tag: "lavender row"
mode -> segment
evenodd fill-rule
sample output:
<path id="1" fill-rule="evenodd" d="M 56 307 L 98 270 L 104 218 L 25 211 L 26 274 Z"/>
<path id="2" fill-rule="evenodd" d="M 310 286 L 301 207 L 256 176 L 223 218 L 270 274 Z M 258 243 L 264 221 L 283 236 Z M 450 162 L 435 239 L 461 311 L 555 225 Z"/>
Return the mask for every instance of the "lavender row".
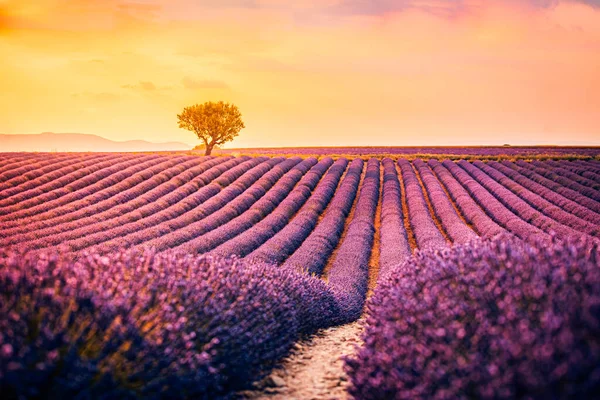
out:
<path id="1" fill-rule="evenodd" d="M 62 158 L 74 156 L 74 154 L 66 153 L 50 153 L 42 155 L 38 153 L 29 152 L 13 153 L 8 153 L 0 153 L 5 160 L 6 160 L 2 166 L 0 166 L 0 174 L 4 173 L 4 172 L 30 164 L 32 160 L 37 160 L 41 157 L 48 161 L 53 162 Z"/>
<path id="2" fill-rule="evenodd" d="M 564 164 L 550 160 L 543 163 L 533 162 L 533 164 L 540 167 L 549 169 L 556 173 L 574 181 L 584 186 L 589 187 L 595 190 L 600 190 L 600 184 L 591 179 L 570 170 L 566 168 L 564 168 Z"/>
<path id="3" fill-rule="evenodd" d="M 367 292 L 369 273 L 369 264 L 375 233 L 374 222 L 377 205 L 379 200 L 380 178 L 380 162 L 376 159 L 369 159 L 352 219 L 349 224 L 346 234 L 337 251 L 327 277 L 329 286 L 333 292 L 339 309 L 339 314 L 336 319 L 337 324 L 347 323 L 358 319 L 361 315 Z"/>
<path id="4" fill-rule="evenodd" d="M 25 152 L 0 152 L 0 157 L 9 160 L 10 163 L 15 162 L 34 157 L 39 157 L 40 155 L 39 153 Z M 44 155 L 50 157 L 63 155 L 65 154 L 52 152 Z"/>
<path id="5" fill-rule="evenodd" d="M 61 230 L 75 229 L 84 225 L 91 219 L 96 222 L 122 215 L 127 212 L 139 207 L 144 203 L 155 201 L 165 201 L 179 190 L 194 182 L 194 189 L 205 185 L 223 172 L 224 163 L 230 167 L 239 164 L 243 159 L 232 162 L 226 157 L 191 160 L 166 168 L 144 181 L 117 195 L 95 202 L 86 199 L 70 203 L 70 211 L 61 210 L 55 213 L 51 211 L 42 215 L 43 218 L 31 217 L 27 219 L 27 229 L 21 226 L 12 228 L 13 233 L 24 233 L 34 231 L 36 237 L 41 237 L 42 231 L 47 228 Z"/>
<path id="6" fill-rule="evenodd" d="M 582 184 L 593 188 L 596 190 L 600 190 L 600 177 L 598 174 L 598 169 L 588 165 L 585 166 L 576 164 L 572 162 L 557 162 L 551 160 L 547 162 L 548 165 L 568 171 L 577 175 L 582 179 Z"/>
<path id="7" fill-rule="evenodd" d="M 597 191 L 600 186 L 593 181 L 577 174 L 566 169 L 562 168 L 561 164 L 551 165 L 554 162 L 550 161 L 544 162 L 542 163 L 533 161 L 531 164 L 539 168 L 542 168 L 551 171 L 557 175 L 569 181 L 574 182 L 583 187 L 589 188 L 591 190 Z"/>
<path id="8" fill-rule="evenodd" d="M 163 157 L 154 156 L 143 159 L 148 160 L 143 162 L 139 158 L 133 158 L 127 161 L 108 167 L 85 176 L 70 184 L 63 187 L 59 186 L 54 190 L 32 197 L 22 199 L 16 204 L 9 207 L 5 207 L 0 210 L 3 215 L 2 220 L 9 221 L 28 217 L 48 211 L 67 204 L 73 201 L 78 200 L 102 190 L 113 191 L 115 185 L 120 182 L 164 161 Z M 17 196 L 25 195 L 26 192 Z"/>
<path id="9" fill-rule="evenodd" d="M 436 216 L 453 243 L 464 243 L 478 236 L 461 218 L 453 206 L 451 201 L 439 182 L 427 165 L 421 159 L 415 159 L 413 164 L 420 176 Z"/>
<path id="10" fill-rule="evenodd" d="M 544 241 L 531 244 L 509 237 L 502 237 L 492 241 L 476 241 L 441 252 L 423 252 L 397 267 L 387 281 L 381 283 L 368 303 L 366 327 L 363 334 L 364 344 L 356 355 L 346 359 L 346 368 L 351 382 L 349 392 L 355 399 L 421 399 L 488 398 L 555 399 L 596 398 L 600 390 L 600 314 L 597 307 L 600 294 L 600 255 L 598 246 L 590 241 Z"/>
<path id="11" fill-rule="evenodd" d="M 205 186 L 200 179 L 191 188 L 200 184 L 199 190 L 195 189 L 191 196 L 186 197 L 177 189 L 168 196 L 170 204 L 159 202 L 150 203 L 136 210 L 116 217 L 106 221 L 102 221 L 73 230 L 65 231 L 60 234 L 43 238 L 37 242 L 27 242 L 27 246 L 39 248 L 59 245 L 71 251 L 76 251 L 118 238 L 121 248 L 130 242 L 123 237 L 129 234 L 143 232 L 145 228 L 150 228 L 164 223 L 187 212 L 193 212 L 194 209 L 219 193 L 223 187 L 228 185 L 247 171 L 266 160 L 263 158 L 254 158 L 239 164 L 232 159 L 230 165 L 219 165 L 201 175 L 207 175 L 207 182 L 214 181 Z"/>
<path id="12" fill-rule="evenodd" d="M 532 170 L 528 167 L 524 167 L 508 161 L 503 161 L 502 165 L 506 166 L 525 176 L 535 182 L 542 185 L 547 188 L 584 207 L 600 215 L 600 202 L 597 202 L 574 190 L 541 175 Z"/>
<path id="13" fill-rule="evenodd" d="M 594 165 L 587 162 L 570 162 L 564 162 L 558 163 L 558 166 L 582 176 L 593 181 L 597 183 L 600 182 L 600 168 L 595 167 Z M 555 165 L 554 163 L 551 165 Z"/>
<path id="14" fill-rule="evenodd" d="M 26 227 L 16 227 L 11 230 L 6 230 L 4 234 L 12 236 L 8 243 L 15 243 L 30 240 L 39 239 L 43 237 L 84 228 L 86 226 L 106 222 L 114 218 L 121 217 L 133 211 L 145 213 L 144 205 L 149 207 L 156 202 L 165 208 L 174 203 L 183 199 L 183 195 L 186 191 L 191 192 L 204 186 L 224 172 L 242 162 L 243 159 L 214 158 L 200 163 L 194 160 L 189 161 L 164 170 L 130 189 L 110 198 L 88 205 L 89 201 L 71 203 L 74 210 L 70 213 L 53 217 L 49 215 L 45 220 L 34 222 L 25 222 Z M 96 228 L 91 232 L 97 232 Z"/>
<path id="15" fill-rule="evenodd" d="M 250 210 L 258 202 L 268 201 L 285 188 L 293 186 L 308 169 L 317 162 L 314 158 L 302 161 L 297 157 L 288 159 L 269 161 L 270 170 L 256 174 L 249 172 L 247 176 L 243 176 L 237 184 L 225 189 L 221 195 L 200 209 L 198 213 L 189 213 L 183 217 L 184 226 L 177 224 L 173 230 L 164 224 L 158 225 L 152 239 L 146 238 L 140 246 L 155 248 L 158 252 L 179 246 L 195 238 L 200 237 Z M 280 162 L 276 165 L 270 163 L 274 162 Z M 238 183 L 243 183 L 242 187 Z M 245 184 L 250 184 L 249 188 Z"/>
<path id="16" fill-rule="evenodd" d="M 208 254 L 214 256 L 231 256 L 245 257 L 278 234 L 282 234 L 284 238 L 291 232 L 298 231 L 305 237 L 311 230 L 320 214 L 330 201 L 341 176 L 347 165 L 347 160 L 342 159 L 335 162 L 330 158 L 325 158 L 326 163 L 319 163 L 308 172 L 296 188 L 268 215 L 255 225 L 231 239 L 211 250 Z M 283 256 L 290 253 L 294 249 L 279 248 L 271 248 Z M 290 225 L 292 217 L 295 225 Z"/>
<path id="17" fill-rule="evenodd" d="M 108 156 L 99 154 L 100 155 L 84 156 L 76 158 L 72 158 L 62 159 L 58 162 L 50 162 L 46 163 L 38 161 L 34 163 L 29 164 L 29 170 L 21 173 L 11 179 L 7 180 L 0 184 L 0 199 L 2 200 L 21 192 L 35 188 L 43 184 L 84 167 L 88 164 L 97 162 L 113 158 Z"/>
<path id="18" fill-rule="evenodd" d="M 75 159 L 77 156 L 69 154 L 58 154 L 41 160 L 35 156 L 26 158 L 21 161 L 17 161 L 0 168 L 0 187 L 4 187 L 5 184 L 11 180 L 17 178 L 26 173 L 34 170 L 37 168 Z"/>
<path id="19" fill-rule="evenodd" d="M 487 164 L 502 173 L 532 192 L 541 196 L 546 200 L 559 207 L 563 210 L 593 224 L 600 225 L 600 215 L 580 205 L 576 202 L 569 199 L 557 192 L 522 175 L 516 171 L 498 162 L 491 162 Z"/>
<path id="20" fill-rule="evenodd" d="M 3 177 L 3 174 L 14 169 L 22 166 L 27 165 L 34 159 L 38 157 L 38 155 L 33 153 L 24 153 L 18 154 L 6 153 L 2 153 L 5 160 L 0 167 L 0 183 L 1 183 L 8 179 Z M 58 159 L 65 157 L 68 157 L 68 155 L 62 154 L 53 154 L 48 157 L 48 162 L 54 162 Z"/>
<path id="21" fill-rule="evenodd" d="M 544 177 L 562 185 L 563 186 L 573 190 L 597 202 L 600 202 L 600 193 L 592 189 L 556 173 L 553 170 L 542 167 L 538 164 L 522 162 L 517 160 L 516 164 L 521 167 L 535 172 Z"/>
<path id="22" fill-rule="evenodd" d="M 600 234 L 600 227 L 586 221 L 572 214 L 566 212 L 535 193 L 530 191 L 506 176 L 501 172 L 479 161 L 475 161 L 472 165 L 476 167 L 490 177 L 513 193 L 514 197 L 508 198 L 497 192 L 501 201 L 505 204 L 510 203 L 513 207 L 517 208 L 517 198 L 522 201 L 551 219 L 564 226 L 572 229 L 572 231 L 564 230 L 561 235 L 577 234 L 577 232 L 582 232 L 590 235 L 597 236 Z"/>
<path id="23" fill-rule="evenodd" d="M 364 163 L 362 159 L 354 159 L 350 164 L 342 182 L 336 192 L 322 219 L 294 253 L 285 260 L 281 267 L 298 271 L 302 271 L 310 275 L 320 276 L 331 255 L 337 246 L 343 232 L 346 219 L 350 212 L 356 196 L 361 178 Z"/>
<path id="24" fill-rule="evenodd" d="M 382 200 L 380 219 L 380 238 L 379 261 L 379 274 L 378 281 L 381 281 L 390 271 L 391 267 L 408 258 L 412 253 L 411 247 L 408 241 L 407 233 L 404 224 L 404 218 L 401 199 L 401 190 L 398 175 L 394 161 L 388 158 L 382 160 L 383 168 L 383 177 Z"/>
<path id="25" fill-rule="evenodd" d="M 287 270 L 266 265 L 251 265 L 229 259 L 222 260 L 179 254 L 159 255 L 129 251 L 102 255 L 89 253 L 76 262 L 55 254 L 33 257 L 0 250 L 0 361 L 0 389 L 6 398 L 191 398 L 206 399 L 231 398 L 233 391 L 243 389 L 285 355 L 300 336 L 328 326 L 338 313 L 334 298 L 326 284 L 321 280 Z"/>
<path id="26" fill-rule="evenodd" d="M 442 248 L 448 244 L 445 238 L 436 225 L 428 208 L 424 194 L 416 175 L 410 162 L 404 159 L 398 160 L 406 193 L 409 221 L 419 249 Z"/>
<path id="27" fill-rule="evenodd" d="M 73 181 L 104 168 L 113 166 L 117 163 L 126 162 L 135 159 L 135 155 L 121 155 L 117 157 L 85 157 L 81 163 L 77 163 L 78 168 L 66 173 L 60 170 L 51 172 L 35 179 L 30 183 L 15 187 L 7 187 L 1 194 L 0 206 L 5 207 L 33 198 L 55 189 L 60 188 Z M 70 160 L 67 165 L 71 165 Z M 7 180 L 4 185 L 8 184 Z M 18 178 L 22 178 L 20 174 Z"/>
<path id="28" fill-rule="evenodd" d="M 82 189 L 68 194 L 48 203 L 42 204 L 22 211 L 27 214 L 15 213 L 4 216 L 4 232 L 13 231 L 24 233 L 30 232 L 27 226 L 37 224 L 52 224 L 53 219 L 62 217 L 116 196 L 121 196 L 122 192 L 143 182 L 149 178 L 177 164 L 180 160 L 174 159 L 157 161 L 153 160 L 138 166 L 133 162 L 131 167 L 102 179 L 95 184 L 88 185 Z"/>
<path id="29" fill-rule="evenodd" d="M 488 215 L 496 223 L 517 236 L 522 239 L 531 239 L 548 237 L 548 235 L 538 228 L 526 222 L 506 207 L 464 170 L 454 163 L 446 159 L 442 164 L 467 191 L 471 196 Z M 430 160 L 431 164 L 435 165 L 440 164 L 434 160 Z"/>
<path id="30" fill-rule="evenodd" d="M 436 160 L 429 160 L 428 164 L 445 188 L 457 207 L 465 218 L 473 227 L 478 234 L 482 237 L 490 238 L 506 232 L 504 228 L 496 223 L 477 203 L 470 194 L 443 165 Z"/>
<path id="31" fill-rule="evenodd" d="M 274 221 L 272 215 L 283 218 L 302 206 L 320 179 L 333 162 L 331 158 L 326 158 L 313 165 L 309 171 L 303 171 L 302 175 L 288 176 L 282 178 L 281 185 L 277 184 L 262 198 L 254 204 L 245 212 L 226 223 L 219 226 L 202 236 L 196 237 L 176 248 L 195 254 L 207 253 L 258 224 L 259 227 L 264 228 L 266 224 L 259 223 L 269 216 L 268 222 Z M 272 232 L 276 232 L 283 226 L 274 224 Z M 269 231 L 261 230 L 262 234 Z M 272 228 L 267 224 L 266 229 Z"/>
<path id="32" fill-rule="evenodd" d="M 113 237 L 97 246 L 102 251 L 111 251 L 119 248 L 142 245 L 146 247 L 154 246 L 163 251 L 163 246 L 178 237 L 189 233 L 205 219 L 212 220 L 219 216 L 223 216 L 223 204 L 236 204 L 241 205 L 241 201 L 246 195 L 247 191 L 252 192 L 252 187 L 259 185 L 275 173 L 279 175 L 283 174 L 282 169 L 286 171 L 300 161 L 294 160 L 288 163 L 281 158 L 264 159 L 260 164 L 247 164 L 244 169 L 236 168 L 229 170 L 219 178 L 219 182 L 214 182 L 187 198 L 183 205 L 177 204 L 172 208 L 158 211 L 157 214 L 148 219 L 142 220 L 142 227 L 137 223 L 126 224 L 124 228 L 118 227 L 104 235 Z M 223 177 L 232 183 L 223 186 L 224 181 Z M 242 207 L 236 209 L 240 212 L 246 209 Z M 154 243 L 158 241 L 159 247 Z"/>
<path id="33" fill-rule="evenodd" d="M 40 215 L 27 218 L 28 230 L 19 225 L 11 229 L 15 233 L 23 233 L 35 231 L 37 237 L 41 237 L 43 229 L 51 232 L 53 228 L 58 231 L 78 228 L 87 224 L 91 220 L 96 222 L 105 220 L 125 213 L 141 206 L 140 202 L 147 202 L 159 200 L 175 191 L 180 187 L 195 180 L 201 180 L 201 186 L 205 185 L 212 174 L 207 176 L 209 170 L 213 170 L 215 166 L 228 162 L 229 158 L 215 158 L 204 160 L 188 160 L 159 171 L 147 179 L 122 192 L 103 200 L 93 201 L 95 194 L 90 198 L 75 201 L 69 204 L 69 209 L 61 208 Z"/>
<path id="34" fill-rule="evenodd" d="M 593 179 L 598 182 L 598 180 L 600 173 L 600 167 L 598 163 L 587 161 L 581 161 L 577 160 L 570 163 L 567 165 L 577 166 L 579 170 L 583 173 L 587 172 L 591 172 L 597 175 L 593 178 L 589 179 Z"/>
<path id="35" fill-rule="evenodd" d="M 254 262 L 263 262 L 280 265 L 292 254 L 296 251 L 315 228 L 320 217 L 333 198 L 335 194 L 342 175 L 348 166 L 348 159 L 340 158 L 332 165 L 311 196 L 289 223 L 269 239 L 245 257 Z M 242 235 L 252 235 L 258 225 L 257 225 Z M 232 254 L 243 255 L 236 248 Z M 259 223 L 264 225 L 270 216 Z"/>
<path id="36" fill-rule="evenodd" d="M 509 209 L 524 220 L 539 228 L 547 233 L 555 233 L 562 238 L 581 235 L 581 233 L 548 217 L 531 206 L 525 201 L 497 182 L 484 172 L 465 160 L 462 160 L 457 163 L 496 198 Z"/>
<path id="37" fill-rule="evenodd" d="M 83 184 L 89 184 L 89 176 L 100 171 L 105 170 L 119 164 L 123 164 L 134 161 L 136 157 L 132 155 L 127 155 L 110 159 L 98 162 L 94 160 L 88 160 L 75 171 L 63 176 L 57 176 L 52 173 L 51 180 L 32 187 L 27 190 L 21 192 L 15 193 L 0 200 L 0 207 L 7 207 L 12 206 L 16 209 L 16 205 L 29 201 L 39 196 L 45 196 L 42 202 L 52 200 L 60 196 L 62 192 L 58 191 L 64 187 L 68 187 L 72 191 L 81 189 Z M 52 196 L 48 196 L 52 191 L 56 191 Z M 32 204 L 34 205 L 42 203 L 39 201 Z"/>

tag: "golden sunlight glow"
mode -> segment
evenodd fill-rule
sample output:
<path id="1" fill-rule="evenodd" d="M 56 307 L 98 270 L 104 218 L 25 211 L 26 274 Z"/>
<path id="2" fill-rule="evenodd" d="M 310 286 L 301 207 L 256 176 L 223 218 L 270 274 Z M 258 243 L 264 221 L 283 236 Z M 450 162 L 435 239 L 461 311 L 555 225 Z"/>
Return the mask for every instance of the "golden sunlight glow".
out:
<path id="1" fill-rule="evenodd" d="M 267 146 L 525 144 L 600 144 L 600 10 L 590 1 L 565 0 L 551 6 L 539 6 L 540 2 L 508 0 L 494 2 L 472 0 L 463 2 L 414 0 L 361 2 L 354 0 L 292 2 L 288 0 L 231 0 L 209 1 L 183 0 L 0 0 L 0 133 L 76 132 L 97 134 L 115 140 L 180 141 L 196 145 L 193 135 L 177 128 L 176 114 L 185 106 L 210 100 L 232 101 L 241 109 L 247 127 L 229 147 Z"/>

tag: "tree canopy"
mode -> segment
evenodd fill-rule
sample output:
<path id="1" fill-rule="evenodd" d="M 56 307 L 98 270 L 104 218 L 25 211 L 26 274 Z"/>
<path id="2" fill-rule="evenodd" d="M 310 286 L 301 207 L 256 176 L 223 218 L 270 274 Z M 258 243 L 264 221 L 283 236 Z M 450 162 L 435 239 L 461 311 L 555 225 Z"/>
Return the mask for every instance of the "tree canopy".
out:
<path id="1" fill-rule="evenodd" d="M 198 104 L 184 108 L 182 113 L 177 115 L 179 127 L 193 132 L 204 142 L 206 155 L 210 155 L 214 147 L 222 145 L 236 137 L 241 129 L 245 127 L 241 117 L 242 115 L 237 106 L 222 101 L 216 102 L 209 101 L 202 104 Z"/>

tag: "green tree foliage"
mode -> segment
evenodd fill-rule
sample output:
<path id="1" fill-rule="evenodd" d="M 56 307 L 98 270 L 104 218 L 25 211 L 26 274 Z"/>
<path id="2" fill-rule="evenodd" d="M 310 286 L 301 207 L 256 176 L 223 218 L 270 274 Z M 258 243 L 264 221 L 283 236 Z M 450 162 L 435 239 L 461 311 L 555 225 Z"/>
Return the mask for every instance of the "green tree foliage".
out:
<path id="1" fill-rule="evenodd" d="M 245 127 L 241 117 L 242 116 L 237 106 L 222 101 L 214 102 L 209 101 L 202 104 L 198 104 L 184 108 L 183 112 L 177 115 L 179 127 L 193 132 L 204 142 L 206 155 L 210 155 L 214 147 L 222 145 L 236 137 L 241 129 Z"/>

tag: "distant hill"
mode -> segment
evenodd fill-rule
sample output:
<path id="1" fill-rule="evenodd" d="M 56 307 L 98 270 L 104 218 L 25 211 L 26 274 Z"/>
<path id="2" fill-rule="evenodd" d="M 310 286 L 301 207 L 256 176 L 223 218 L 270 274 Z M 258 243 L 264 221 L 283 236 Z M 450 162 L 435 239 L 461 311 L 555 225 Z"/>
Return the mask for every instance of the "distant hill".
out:
<path id="1" fill-rule="evenodd" d="M 129 152 L 152 151 L 172 151 L 189 150 L 193 147 L 181 142 L 154 143 L 142 140 L 119 141 L 115 141 L 91 134 L 71 133 L 59 133 L 46 132 L 38 134 L 0 134 L 0 152 L 19 152 L 26 151 L 49 152 L 86 152 L 90 151 L 99 152 Z"/>

